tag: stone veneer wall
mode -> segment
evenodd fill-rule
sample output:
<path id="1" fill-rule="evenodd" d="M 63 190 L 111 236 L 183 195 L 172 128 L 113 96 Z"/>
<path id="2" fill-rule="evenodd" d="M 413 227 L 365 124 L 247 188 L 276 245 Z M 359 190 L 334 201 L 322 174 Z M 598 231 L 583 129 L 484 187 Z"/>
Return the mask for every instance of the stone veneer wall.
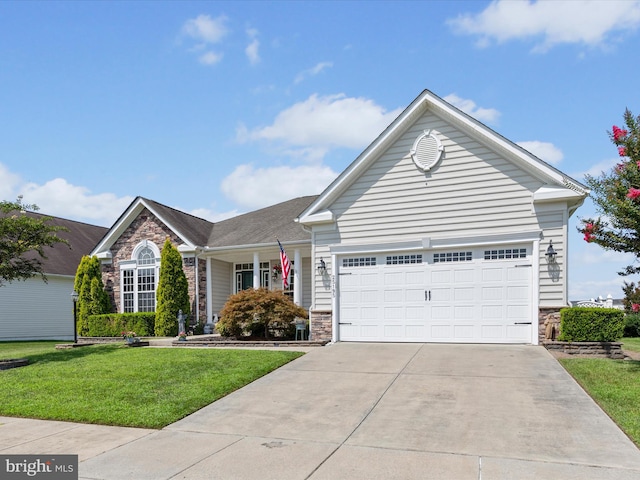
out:
<path id="1" fill-rule="evenodd" d="M 331 341 L 332 337 L 332 311 L 328 310 L 312 310 L 310 313 L 310 335 L 309 339 L 315 341 Z"/>
<path id="2" fill-rule="evenodd" d="M 158 219 L 155 215 L 145 208 L 133 221 L 113 245 L 110 250 L 112 257 L 111 264 L 102 264 L 103 281 L 110 296 L 115 312 L 121 312 L 120 297 L 120 262 L 130 260 L 133 250 L 141 241 L 146 240 L 153 242 L 160 250 L 168 236 L 174 245 L 178 245 L 182 243 L 178 236 Z M 189 282 L 191 296 L 193 277 L 193 273 Z"/>
<path id="3" fill-rule="evenodd" d="M 559 333 L 560 317 L 560 311 L 562 308 L 566 308 L 566 305 L 561 307 L 551 307 L 539 308 L 538 323 L 538 338 L 539 344 L 542 344 L 545 339 L 545 334 L 546 326 L 545 322 L 549 321 L 556 325 L 556 337 Z"/>

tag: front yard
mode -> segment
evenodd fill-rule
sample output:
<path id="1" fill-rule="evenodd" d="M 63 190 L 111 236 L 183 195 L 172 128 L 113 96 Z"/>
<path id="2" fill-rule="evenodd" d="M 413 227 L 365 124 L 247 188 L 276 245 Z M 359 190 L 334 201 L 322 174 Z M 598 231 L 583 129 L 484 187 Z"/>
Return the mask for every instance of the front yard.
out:
<path id="1" fill-rule="evenodd" d="M 558 359 L 564 367 L 578 382 L 600 406 L 640 448 L 640 361 L 628 361 L 604 359 L 574 358 Z M 640 338 L 623 338 L 624 350 L 640 351 Z"/>
<path id="2" fill-rule="evenodd" d="M 29 366 L 0 371 L 0 415 L 148 428 L 161 428 L 184 417 L 302 355 L 302 352 L 174 348 L 129 348 L 120 344 L 88 346 L 65 350 L 56 350 L 53 342 L 14 342 L 0 344 L 0 359 L 29 358 Z"/>

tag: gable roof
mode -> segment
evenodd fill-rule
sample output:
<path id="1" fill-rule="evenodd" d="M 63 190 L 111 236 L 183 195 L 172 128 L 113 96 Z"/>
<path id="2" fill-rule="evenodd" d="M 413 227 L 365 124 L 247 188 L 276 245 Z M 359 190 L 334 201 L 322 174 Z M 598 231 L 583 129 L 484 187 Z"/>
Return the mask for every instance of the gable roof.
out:
<path id="1" fill-rule="evenodd" d="M 66 240 L 69 242 L 69 246 L 62 244 L 57 244 L 52 247 L 48 246 L 44 247 L 44 252 L 47 258 L 42 260 L 44 274 L 55 275 L 64 275 L 75 276 L 77 269 L 82 257 L 89 254 L 97 242 L 104 236 L 108 229 L 104 227 L 92 225 L 67 219 L 60 218 L 33 212 L 26 212 L 25 214 L 33 218 L 40 219 L 47 217 L 51 218 L 48 224 L 64 227 L 69 230 L 57 232 L 57 236 Z"/>
<path id="2" fill-rule="evenodd" d="M 207 246 L 212 248 L 273 243 L 279 238 L 281 242 L 310 241 L 311 237 L 310 233 L 304 230 L 302 226 L 295 222 L 296 217 L 316 199 L 317 195 L 300 197 L 219 222 L 215 224 L 208 239 Z"/>
<path id="3" fill-rule="evenodd" d="M 345 169 L 296 220 L 303 224 L 312 224 L 333 222 L 335 218 L 329 207 L 364 171 L 426 111 L 430 111 L 472 137 L 498 151 L 505 157 L 544 182 L 546 184 L 539 191 L 534 193 L 533 201 L 548 201 L 564 199 L 569 202 L 573 210 L 582 204 L 589 191 L 586 186 L 568 176 L 449 103 L 428 90 L 424 90 L 346 169 Z"/>
<path id="4" fill-rule="evenodd" d="M 129 226 L 136 217 L 146 208 L 169 228 L 191 249 L 204 245 L 213 226 L 212 222 L 175 209 L 159 203 L 155 201 L 138 196 L 132 202 L 109 230 L 102 240 L 92 249 L 92 255 L 97 255 L 101 258 L 108 257 L 110 248 Z"/>

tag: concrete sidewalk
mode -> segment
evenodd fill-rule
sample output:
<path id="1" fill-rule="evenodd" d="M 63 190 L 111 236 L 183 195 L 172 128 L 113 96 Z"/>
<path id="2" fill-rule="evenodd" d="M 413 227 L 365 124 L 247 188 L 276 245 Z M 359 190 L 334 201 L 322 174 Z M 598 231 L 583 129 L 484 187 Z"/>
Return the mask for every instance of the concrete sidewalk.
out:
<path id="1" fill-rule="evenodd" d="M 543 347 L 528 346 L 341 343 L 312 350 L 301 358 L 161 431 L 0 418 L 0 453 L 79 453 L 81 479 L 131 480 L 158 479 L 445 479 L 640 479 L 640 451 L 594 403 Z"/>

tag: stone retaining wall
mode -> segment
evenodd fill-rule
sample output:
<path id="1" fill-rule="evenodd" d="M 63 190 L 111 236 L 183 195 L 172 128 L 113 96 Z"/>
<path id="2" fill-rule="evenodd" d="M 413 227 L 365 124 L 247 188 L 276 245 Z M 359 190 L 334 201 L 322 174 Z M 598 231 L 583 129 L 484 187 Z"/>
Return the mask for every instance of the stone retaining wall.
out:
<path id="1" fill-rule="evenodd" d="M 589 356 L 590 357 L 601 358 L 624 359 L 625 357 L 622 347 L 622 343 L 618 342 L 571 342 L 545 341 L 541 344 L 550 351 L 559 352 L 571 355 Z"/>

